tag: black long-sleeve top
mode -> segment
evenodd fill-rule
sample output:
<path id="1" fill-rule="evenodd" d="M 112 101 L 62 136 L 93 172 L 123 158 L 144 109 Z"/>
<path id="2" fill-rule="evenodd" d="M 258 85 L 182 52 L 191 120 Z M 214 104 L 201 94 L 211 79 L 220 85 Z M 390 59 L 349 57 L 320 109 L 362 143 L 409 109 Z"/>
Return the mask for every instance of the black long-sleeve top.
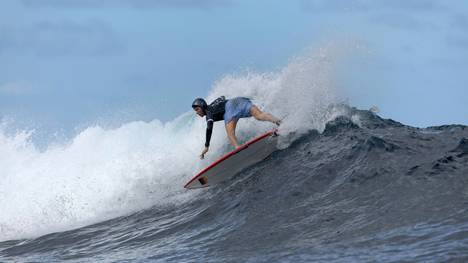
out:
<path id="1" fill-rule="evenodd" d="M 212 133 L 213 129 L 213 123 L 217 121 L 224 120 L 225 106 L 225 105 L 227 101 L 224 96 L 221 96 L 214 101 L 205 109 L 207 126 L 206 132 L 206 136 L 205 147 L 209 147 Z"/>

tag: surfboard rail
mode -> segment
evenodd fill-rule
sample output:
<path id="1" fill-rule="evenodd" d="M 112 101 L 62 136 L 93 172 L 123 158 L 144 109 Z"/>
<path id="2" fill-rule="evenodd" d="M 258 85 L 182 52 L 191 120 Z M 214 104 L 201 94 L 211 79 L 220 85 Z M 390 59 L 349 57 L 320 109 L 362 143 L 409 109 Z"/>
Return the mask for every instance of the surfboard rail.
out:
<path id="1" fill-rule="evenodd" d="M 246 149 L 251 145 L 257 142 L 270 136 L 277 136 L 277 130 L 276 128 L 264 134 L 254 138 L 241 145 L 241 146 L 227 153 L 202 170 L 198 173 L 190 180 L 184 186 L 184 188 L 191 188 L 189 187 L 195 180 L 199 180 L 204 174 L 217 166 L 221 163 L 229 158 L 234 155 Z M 201 182 L 202 186 L 200 187 L 196 187 L 194 188 L 199 188 L 208 187 L 209 185 L 208 183 L 204 184 Z"/>

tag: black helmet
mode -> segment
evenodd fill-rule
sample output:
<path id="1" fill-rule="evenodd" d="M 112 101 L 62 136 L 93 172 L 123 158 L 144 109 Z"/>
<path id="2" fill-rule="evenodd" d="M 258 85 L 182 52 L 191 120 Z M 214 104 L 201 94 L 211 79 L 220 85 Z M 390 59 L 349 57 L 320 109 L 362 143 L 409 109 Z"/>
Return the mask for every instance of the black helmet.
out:
<path id="1" fill-rule="evenodd" d="M 192 104 L 192 108 L 199 107 L 201 107 L 204 111 L 207 107 L 207 104 L 205 100 L 201 98 L 196 98 L 193 102 Z"/>

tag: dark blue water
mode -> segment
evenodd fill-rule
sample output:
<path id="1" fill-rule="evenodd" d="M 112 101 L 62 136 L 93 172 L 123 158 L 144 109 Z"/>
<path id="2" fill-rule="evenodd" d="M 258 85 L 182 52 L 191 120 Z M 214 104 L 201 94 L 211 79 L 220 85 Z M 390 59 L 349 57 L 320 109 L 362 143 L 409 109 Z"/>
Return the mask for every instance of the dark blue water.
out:
<path id="1" fill-rule="evenodd" d="M 468 128 L 459 124 L 421 129 L 407 126 L 391 120 L 382 119 L 370 112 L 350 109 L 350 113 L 361 116 L 358 124 L 346 116 L 342 116 L 328 123 L 324 133 L 312 132 L 302 136 L 286 149 L 279 150 L 259 164 L 244 171 L 232 179 L 212 188 L 199 190 L 201 194 L 186 202 L 164 206 L 158 206 L 123 217 L 69 231 L 50 234 L 33 239 L 0 242 L 0 261 L 15 262 L 255 262 L 468 262 Z"/>

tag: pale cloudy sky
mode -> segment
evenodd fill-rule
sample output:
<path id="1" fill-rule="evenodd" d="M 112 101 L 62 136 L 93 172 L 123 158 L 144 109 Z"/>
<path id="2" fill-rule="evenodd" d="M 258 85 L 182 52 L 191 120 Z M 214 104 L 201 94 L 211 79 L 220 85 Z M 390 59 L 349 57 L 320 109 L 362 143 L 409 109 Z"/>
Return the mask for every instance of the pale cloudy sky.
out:
<path id="1" fill-rule="evenodd" d="M 207 0 L 1 0 L 0 5 L 0 116 L 30 125 L 52 129 L 69 129 L 103 119 L 144 120 L 158 119 L 168 121 L 188 110 L 193 97 L 206 96 L 213 83 L 224 75 L 249 68 L 259 71 L 277 70 L 306 48 L 328 41 L 339 41 L 345 37 L 364 44 L 373 52 L 365 59 L 354 59 L 344 63 L 339 81 L 347 93 L 351 105 L 363 108 L 378 104 L 382 115 L 411 125 L 422 126 L 456 123 L 468 124 L 468 1 L 404 0 L 295 0 L 291 1 Z"/>

